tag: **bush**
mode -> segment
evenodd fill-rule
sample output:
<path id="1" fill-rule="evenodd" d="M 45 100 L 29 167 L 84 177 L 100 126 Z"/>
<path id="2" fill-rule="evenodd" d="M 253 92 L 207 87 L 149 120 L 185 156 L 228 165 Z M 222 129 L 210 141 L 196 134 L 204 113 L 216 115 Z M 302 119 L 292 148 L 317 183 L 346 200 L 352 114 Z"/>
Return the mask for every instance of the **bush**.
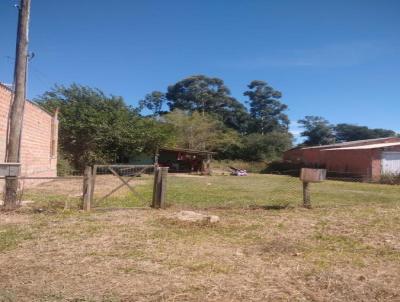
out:
<path id="1" fill-rule="evenodd" d="M 388 174 L 384 174 L 381 176 L 380 183 L 385 184 L 400 184 L 400 174 L 398 173 L 386 173 Z"/>
<path id="2" fill-rule="evenodd" d="M 252 161 L 268 161 L 275 160 L 281 158 L 283 152 L 291 147 L 292 137 L 290 133 L 282 132 L 273 132 L 263 135 L 255 133 L 243 137 L 242 142 L 243 146 L 240 151 L 240 158 L 245 160 Z"/>
<path id="3" fill-rule="evenodd" d="M 59 153 L 58 155 L 57 164 L 57 172 L 58 176 L 61 176 L 72 175 L 74 171 L 73 165 L 71 164 L 70 160 L 67 159 L 63 153 Z"/>
<path id="4" fill-rule="evenodd" d="M 300 163 L 295 163 L 284 161 L 271 161 L 265 169 L 260 172 L 265 174 L 272 173 L 276 173 L 280 174 L 298 176 L 303 165 Z"/>

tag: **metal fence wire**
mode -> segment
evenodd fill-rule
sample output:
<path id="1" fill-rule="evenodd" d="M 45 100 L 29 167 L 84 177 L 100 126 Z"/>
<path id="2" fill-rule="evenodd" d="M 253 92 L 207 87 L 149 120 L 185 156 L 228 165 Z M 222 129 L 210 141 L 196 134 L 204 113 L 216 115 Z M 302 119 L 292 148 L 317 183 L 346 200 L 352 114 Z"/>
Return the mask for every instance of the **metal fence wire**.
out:
<path id="1" fill-rule="evenodd" d="M 31 207 L 39 211 L 53 209 L 79 209 L 81 204 L 82 196 L 82 182 L 83 178 L 77 170 L 74 176 L 55 177 L 27 176 L 18 177 L 18 181 L 17 204 L 24 206 Z M 3 203 L 4 197 L 4 179 L 0 180 L 1 190 L 3 197 L 1 203 Z"/>
<path id="2" fill-rule="evenodd" d="M 303 205 L 303 185 L 300 179 L 300 169 L 295 170 L 276 171 L 265 174 L 252 174 L 248 176 L 232 176 L 225 171 L 210 177 L 194 175 L 170 174 L 168 178 L 168 203 L 181 207 L 189 207 L 212 208 L 216 207 L 233 208 L 237 207 L 250 208 L 278 209 L 301 206 Z M 334 208 L 340 206 L 354 205 L 367 206 L 369 202 L 400 203 L 400 186 L 393 182 L 378 182 L 363 176 L 359 176 L 328 173 L 327 179 L 319 183 L 310 183 L 309 188 L 312 207 Z"/>
<path id="3" fill-rule="evenodd" d="M 283 175 L 278 175 L 252 174 L 248 176 L 232 176 L 228 174 L 220 175 L 207 176 L 176 174 L 170 174 L 168 179 L 167 202 L 175 206 L 184 207 L 217 208 L 257 208 L 261 207 L 268 208 L 284 208 L 301 201 L 302 191 L 301 183 L 299 179 L 295 177 Z"/>
<path id="4" fill-rule="evenodd" d="M 301 170 L 289 170 L 272 172 L 268 174 L 251 174 L 247 176 L 232 176 L 226 171 L 209 176 L 180 173 L 169 173 L 167 179 L 167 205 L 179 208 L 240 208 L 255 209 L 259 208 L 274 209 L 301 206 L 303 202 L 303 186 L 299 178 Z M 149 207 L 153 196 L 154 174 L 154 166 L 110 165 L 100 165 L 94 167 L 94 184 L 92 208 L 126 208 Z M 400 204 L 400 185 L 391 179 L 382 183 L 377 182 L 362 176 L 328 174 L 327 180 L 320 183 L 310 183 L 311 206 L 316 207 L 333 207 L 357 204 L 364 205 L 373 202 L 383 202 Z M 18 199 L 20 204 L 38 209 L 80 209 L 82 205 L 83 183 L 84 178 L 82 171 L 74 171 L 72 175 L 60 177 L 19 177 Z M 4 187 L 4 179 L 0 179 L 0 187 Z M 0 204 L 3 202 L 0 196 Z"/>
<path id="5" fill-rule="evenodd" d="M 323 182 L 315 184 L 312 184 L 311 194 L 313 195 L 314 204 L 318 206 L 330 207 L 352 205 L 367 206 L 371 203 L 399 204 L 400 200 L 400 186 L 395 182 L 388 182 L 383 179 L 372 179 L 368 176 L 340 175 L 336 175 L 328 174 L 327 180 Z"/>

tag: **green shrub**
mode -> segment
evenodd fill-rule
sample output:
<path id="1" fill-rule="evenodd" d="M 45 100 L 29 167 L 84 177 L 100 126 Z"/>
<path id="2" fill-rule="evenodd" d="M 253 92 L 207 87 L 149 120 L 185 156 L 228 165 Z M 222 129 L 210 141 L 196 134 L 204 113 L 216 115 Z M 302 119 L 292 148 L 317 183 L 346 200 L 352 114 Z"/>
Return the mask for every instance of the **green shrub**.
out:
<path id="1" fill-rule="evenodd" d="M 302 164 L 298 163 L 293 163 L 285 161 L 273 161 L 268 164 L 266 168 L 261 171 L 261 173 L 265 173 L 267 174 L 272 173 L 276 173 L 288 175 L 295 175 L 297 176 L 300 172 L 300 171 L 303 166 Z"/>
<path id="2" fill-rule="evenodd" d="M 72 175 L 75 169 L 74 168 L 69 159 L 61 152 L 59 152 L 57 162 L 57 172 L 58 176 L 61 176 Z"/>
<path id="3" fill-rule="evenodd" d="M 400 184 L 400 173 L 384 173 L 386 174 L 382 174 L 380 179 L 380 183 L 387 184 Z"/>

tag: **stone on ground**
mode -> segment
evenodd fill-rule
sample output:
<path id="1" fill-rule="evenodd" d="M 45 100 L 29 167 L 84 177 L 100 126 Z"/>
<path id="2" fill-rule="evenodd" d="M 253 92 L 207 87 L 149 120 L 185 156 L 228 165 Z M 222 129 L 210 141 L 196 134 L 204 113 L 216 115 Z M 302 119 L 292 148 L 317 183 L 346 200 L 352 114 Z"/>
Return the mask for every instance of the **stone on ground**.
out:
<path id="1" fill-rule="evenodd" d="M 173 217 L 181 221 L 190 222 L 202 222 L 215 223 L 219 221 L 220 220 L 219 216 L 213 215 L 207 215 L 199 213 L 192 211 L 180 211 Z"/>

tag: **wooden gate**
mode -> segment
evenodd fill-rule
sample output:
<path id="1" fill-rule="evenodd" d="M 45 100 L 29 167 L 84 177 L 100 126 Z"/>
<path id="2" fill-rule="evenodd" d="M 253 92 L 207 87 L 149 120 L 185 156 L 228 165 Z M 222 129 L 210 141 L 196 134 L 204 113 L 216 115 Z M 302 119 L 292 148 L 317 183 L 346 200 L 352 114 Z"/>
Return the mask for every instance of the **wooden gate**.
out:
<path id="1" fill-rule="evenodd" d="M 111 205 L 107 207 L 112 207 L 112 205 L 116 207 L 135 207 L 134 198 L 130 198 L 127 194 L 119 198 L 114 197 L 120 191 L 127 188 L 132 195 L 138 200 L 141 205 L 150 205 L 152 196 L 146 196 L 137 190 L 138 184 L 143 185 L 139 182 L 152 183 L 152 179 L 148 179 L 148 175 L 153 176 L 155 167 L 152 165 L 94 165 L 93 167 L 91 183 L 91 201 L 92 207 L 101 207 L 113 198 L 113 202 L 110 202 Z"/>

